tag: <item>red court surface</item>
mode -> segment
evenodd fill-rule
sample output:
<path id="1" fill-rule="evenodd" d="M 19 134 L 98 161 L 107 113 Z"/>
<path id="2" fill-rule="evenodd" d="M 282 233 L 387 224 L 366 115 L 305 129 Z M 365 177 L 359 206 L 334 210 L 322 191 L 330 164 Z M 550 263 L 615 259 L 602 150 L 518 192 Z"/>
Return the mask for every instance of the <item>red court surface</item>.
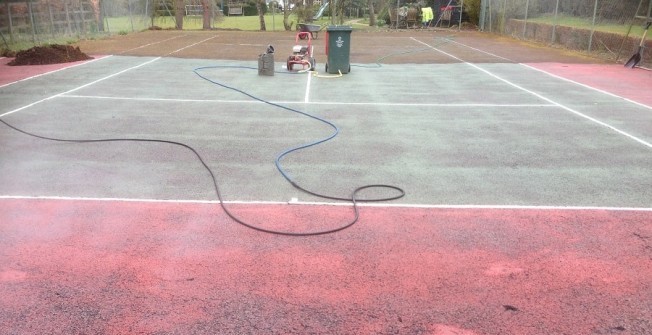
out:
<path id="1" fill-rule="evenodd" d="M 363 207 L 359 223 L 341 233 L 309 238 L 295 238 L 262 234 L 239 225 L 227 218 L 217 204 L 195 203 L 5 199 L 0 217 L 0 297 L 0 334 L 467 334 L 649 334 L 651 330 L 652 227 L 650 211 L 554 209 L 486 209 Z M 305 229 L 298 222 L 315 222 L 323 227 L 348 219 L 352 208 L 339 206 L 231 204 L 232 211 L 244 217 L 264 218 L 267 228 Z"/>
<path id="2" fill-rule="evenodd" d="M 65 63 L 41 65 L 23 66 L 9 66 L 8 63 L 14 58 L 0 58 L 0 86 L 1 86 L 29 78 L 60 70 L 88 62 L 89 61 L 84 61 Z M 99 59 L 106 56 L 92 56 L 96 59 Z"/>
<path id="3" fill-rule="evenodd" d="M 625 98 L 644 104 L 648 106 L 652 106 L 652 94 L 649 90 L 650 83 L 652 83 L 652 71 L 640 68 L 628 69 L 619 64 L 610 65 L 598 64 L 575 64 L 553 63 L 533 63 L 528 65 L 554 75 L 604 91 Z"/>
<path id="4" fill-rule="evenodd" d="M 308 237 L 289 237 L 262 233 L 237 224 L 214 202 L 154 201 L 41 197 L 38 191 L 28 190 L 18 195 L 0 193 L 0 334 L 424 334 L 428 335 L 561 334 L 652 334 L 652 209 L 648 208 L 449 206 L 416 206 L 394 203 L 360 207 L 360 222 L 338 233 Z M 300 232 L 334 229 L 350 221 L 354 213 L 349 205 L 258 203 L 227 204 L 238 217 L 267 229 Z M 647 107 L 652 106 L 652 96 L 649 91 L 652 71 L 623 69 L 622 65 L 551 63 L 514 61 L 581 84 L 632 100 Z M 0 86 L 80 63 L 22 67 L 5 66 L 9 59 L 0 59 Z M 631 186 L 644 195 L 647 178 Z M 129 179 L 116 186 L 131 190 Z M 642 158 L 650 152 L 636 147 Z M 475 203 L 471 191 L 466 203 Z M 525 69 L 520 65 L 513 65 L 516 72 Z M 433 196 L 426 204 L 442 200 Z"/>

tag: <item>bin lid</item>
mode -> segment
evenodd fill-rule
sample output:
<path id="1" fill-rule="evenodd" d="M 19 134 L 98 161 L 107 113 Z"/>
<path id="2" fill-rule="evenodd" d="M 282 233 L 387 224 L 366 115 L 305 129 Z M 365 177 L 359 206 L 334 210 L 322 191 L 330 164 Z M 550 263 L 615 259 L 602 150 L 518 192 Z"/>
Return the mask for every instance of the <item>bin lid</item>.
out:
<path id="1" fill-rule="evenodd" d="M 328 26 L 327 29 L 328 32 L 335 31 L 339 31 L 348 32 L 352 31 L 352 27 L 350 26 Z"/>

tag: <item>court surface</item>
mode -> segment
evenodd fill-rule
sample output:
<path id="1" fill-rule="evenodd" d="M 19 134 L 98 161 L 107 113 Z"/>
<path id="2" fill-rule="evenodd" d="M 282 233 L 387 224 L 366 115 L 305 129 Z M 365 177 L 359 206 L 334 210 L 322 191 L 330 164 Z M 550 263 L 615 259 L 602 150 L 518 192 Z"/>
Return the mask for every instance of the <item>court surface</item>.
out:
<path id="1" fill-rule="evenodd" d="M 340 77 L 324 73 L 323 36 L 314 42 L 318 73 L 289 73 L 282 67 L 295 41 L 292 33 L 196 32 L 143 32 L 81 45 L 95 60 L 47 67 L 0 67 L 0 119 L 25 132 L 57 140 L 38 139 L 0 123 L 0 327 L 3 334 L 650 334 L 652 325 L 652 72 L 474 32 L 425 31 L 351 34 L 351 72 Z M 358 186 L 381 184 L 403 189 L 406 196 L 386 202 L 358 202 L 359 220 L 349 228 L 330 234 L 298 237 L 264 233 L 236 223 L 219 205 L 211 172 L 229 211 L 246 223 L 262 229 L 293 233 L 310 233 L 338 229 L 355 218 L 351 202 L 320 198 L 297 189 L 278 171 L 275 161 L 284 150 L 336 135 L 332 139 L 277 159 L 287 178 L 306 189 L 333 197 L 350 198 Z M 258 76 L 256 59 L 268 44 L 275 44 L 276 75 Z M 356 195 L 362 200 L 398 196 L 395 189 L 368 188 Z M 59 140 L 102 140 L 75 144 Z"/>

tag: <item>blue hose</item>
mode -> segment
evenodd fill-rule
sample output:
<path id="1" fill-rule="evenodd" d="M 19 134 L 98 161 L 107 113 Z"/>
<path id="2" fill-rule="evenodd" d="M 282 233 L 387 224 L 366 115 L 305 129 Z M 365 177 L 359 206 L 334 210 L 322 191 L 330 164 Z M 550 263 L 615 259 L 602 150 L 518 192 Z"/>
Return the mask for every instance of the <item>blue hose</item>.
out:
<path id="1" fill-rule="evenodd" d="M 326 142 L 336 137 L 340 131 L 337 125 L 327 120 L 300 110 L 272 102 L 256 96 L 243 90 L 209 78 L 199 72 L 208 69 L 238 69 L 257 70 L 253 67 L 240 66 L 216 65 L 218 66 L 208 66 L 195 68 L 193 71 L 199 77 L 213 84 L 239 93 L 259 102 L 305 116 L 318 121 L 332 128 L 332 133 L 326 137 L 304 144 L 292 147 L 283 151 L 277 155 L 275 162 L 276 168 L 285 179 L 294 187 L 306 193 L 322 198 L 334 200 L 351 201 L 353 205 L 355 216 L 353 220 L 347 224 L 337 228 L 328 230 L 303 233 L 272 231 L 245 223 L 233 215 L 226 209 L 219 193 L 220 203 L 227 213 L 230 216 L 236 221 L 250 228 L 269 233 L 294 236 L 307 236 L 327 234 L 342 230 L 351 226 L 359 219 L 359 212 L 357 206 L 357 202 L 369 202 L 386 201 L 398 199 L 404 196 L 405 192 L 400 188 L 395 186 L 380 184 L 367 185 L 356 188 L 352 193 L 350 197 L 346 197 L 327 195 L 306 189 L 294 181 L 285 170 L 280 162 L 288 154 Z M 358 194 L 361 191 L 370 188 L 382 188 L 395 191 L 397 195 L 386 197 L 358 199 Z M 298 74 L 295 72 L 274 72 L 282 74 Z"/>

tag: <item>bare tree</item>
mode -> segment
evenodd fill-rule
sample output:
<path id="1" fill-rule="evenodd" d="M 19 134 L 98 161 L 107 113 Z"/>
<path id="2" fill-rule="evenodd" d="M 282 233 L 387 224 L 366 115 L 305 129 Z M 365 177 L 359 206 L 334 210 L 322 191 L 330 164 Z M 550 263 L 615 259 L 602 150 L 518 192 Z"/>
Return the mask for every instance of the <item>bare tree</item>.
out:
<path id="1" fill-rule="evenodd" d="M 206 30 L 210 30 L 211 28 L 211 24 L 212 4 L 213 6 L 212 0 L 201 0 L 201 3 L 203 11 L 203 29 Z"/>
<path id="2" fill-rule="evenodd" d="M 184 5 L 184 0 L 175 0 L 175 15 L 176 29 L 179 30 L 183 30 L 184 9 L 185 3 Z"/>
<path id="3" fill-rule="evenodd" d="M 289 6 L 289 1 L 287 0 L 281 0 L 279 1 L 283 1 L 284 5 L 283 7 L 284 17 L 283 22 L 285 30 L 287 31 L 291 30 L 293 22 L 288 22 L 290 12 L 288 8 Z"/>
<path id="4" fill-rule="evenodd" d="M 262 31 L 266 31 L 266 27 L 264 17 L 263 4 L 265 0 L 256 0 L 256 9 L 258 13 L 260 24 L 260 30 Z"/>

